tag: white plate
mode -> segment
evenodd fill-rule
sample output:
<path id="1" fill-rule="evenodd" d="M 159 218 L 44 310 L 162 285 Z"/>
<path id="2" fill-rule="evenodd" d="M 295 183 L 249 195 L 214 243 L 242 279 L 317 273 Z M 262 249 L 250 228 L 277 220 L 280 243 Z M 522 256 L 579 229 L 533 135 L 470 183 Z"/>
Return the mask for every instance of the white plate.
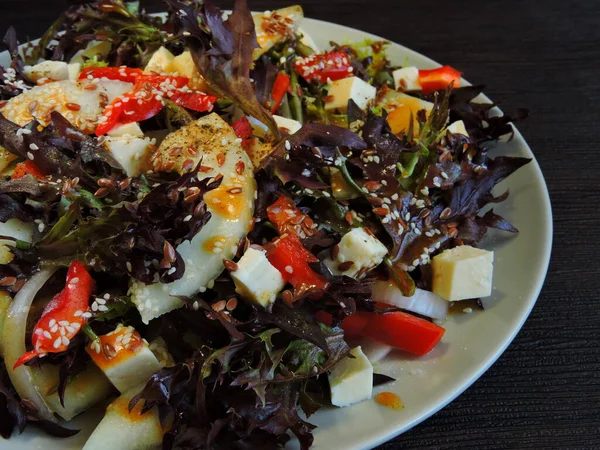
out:
<path id="1" fill-rule="evenodd" d="M 482 312 L 454 317 L 446 324 L 447 331 L 442 342 L 430 355 L 417 359 L 399 353 L 376 368 L 376 372 L 387 373 L 397 378 L 396 382 L 380 387 L 376 391 L 392 391 L 398 394 L 405 405 L 405 409 L 398 411 L 387 409 L 370 400 L 348 408 L 321 410 L 309 420 L 318 426 L 315 435 L 314 450 L 370 448 L 386 441 L 409 429 L 438 411 L 459 395 L 484 373 L 498 358 L 514 338 L 532 309 L 542 286 L 548 266 L 552 241 L 552 221 L 551 208 L 546 186 L 538 164 L 535 160 L 518 171 L 498 187 L 498 192 L 504 192 L 509 186 L 511 194 L 507 201 L 495 207 L 495 211 L 504 216 L 521 231 L 518 236 L 492 231 L 482 247 L 495 250 L 494 292 L 486 301 L 487 309 Z M 7 441 L 0 441 L 0 450 L 21 450 L 37 448 L 48 450 L 73 450 L 81 448 L 100 414 L 88 414 L 73 421 L 70 426 L 83 428 L 79 435 L 65 440 L 50 439 L 29 430 L 23 435 Z M 315 41 L 320 48 L 327 48 L 331 39 L 339 43 L 382 38 L 351 28 L 307 18 L 302 27 Z M 440 66 L 432 60 L 398 44 L 392 44 L 387 51 L 391 60 L 401 65 L 408 58 L 408 64 L 427 69 Z M 495 153 L 533 158 L 533 152 L 516 129 L 512 142 L 500 145 Z M 1 54 L 0 64 L 7 64 L 7 54 Z"/>

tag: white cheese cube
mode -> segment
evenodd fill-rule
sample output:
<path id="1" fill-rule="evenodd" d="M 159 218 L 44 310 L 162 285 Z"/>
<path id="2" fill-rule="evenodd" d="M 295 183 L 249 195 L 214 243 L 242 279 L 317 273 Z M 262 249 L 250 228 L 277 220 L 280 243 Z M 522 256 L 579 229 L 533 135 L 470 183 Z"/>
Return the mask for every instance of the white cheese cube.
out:
<path id="1" fill-rule="evenodd" d="M 447 131 L 454 134 L 461 134 L 467 137 L 469 137 L 469 135 L 462 120 L 460 120 L 453 123 L 447 127 Z"/>
<path id="2" fill-rule="evenodd" d="M 266 258 L 266 252 L 250 247 L 244 254 L 237 264 L 238 266 L 237 270 L 231 272 L 231 276 L 236 286 L 236 290 L 242 298 L 262 307 L 267 308 L 275 301 L 276 296 L 281 290 L 285 284 L 281 274 Z"/>
<path id="3" fill-rule="evenodd" d="M 170 72 L 171 70 L 173 61 L 175 57 L 170 51 L 163 46 L 161 46 L 158 50 L 154 52 L 143 71 L 149 73 L 155 72 L 157 73 Z"/>
<path id="4" fill-rule="evenodd" d="M 404 67 L 396 70 L 392 73 L 396 89 L 406 91 L 419 91 L 422 89 L 419 80 L 419 70 L 415 67 Z"/>
<path id="5" fill-rule="evenodd" d="M 23 72 L 29 79 L 35 82 L 42 79 L 46 79 L 54 81 L 69 80 L 69 68 L 67 62 L 57 61 L 44 61 L 33 66 L 25 66 Z"/>
<path id="6" fill-rule="evenodd" d="M 325 103 L 324 108 L 329 111 L 338 110 L 342 112 L 346 111 L 348 102 L 351 98 L 357 104 L 360 109 L 366 110 L 376 97 L 376 88 L 361 79 L 357 77 L 350 77 L 334 81 L 330 84 L 329 94 L 330 100 Z"/>
<path id="7" fill-rule="evenodd" d="M 432 264 L 433 278 L 433 292 L 450 301 L 455 301 L 474 298 L 481 298 L 491 295 L 492 287 L 493 263 L 493 252 L 464 245 L 446 250 L 433 258 Z"/>
<path id="8" fill-rule="evenodd" d="M 100 337 L 100 342 L 92 341 L 85 349 L 95 363 L 120 392 L 124 392 L 140 384 L 147 382 L 151 375 L 159 371 L 162 367 L 146 341 L 137 333 L 133 327 L 126 327 L 119 325 L 114 331 Z"/>
<path id="9" fill-rule="evenodd" d="M 360 347 L 356 347 L 349 352 L 353 357 L 346 357 L 337 363 L 330 371 L 328 376 L 331 394 L 331 401 L 333 405 L 340 407 L 348 406 L 365 400 L 371 398 L 372 394 L 373 378 L 373 366 L 363 352 Z"/>
<path id="10" fill-rule="evenodd" d="M 302 125 L 298 121 L 280 116 L 276 115 L 273 115 L 273 118 L 279 128 L 289 133 L 289 134 L 293 134 L 301 129 Z"/>
<path id="11" fill-rule="evenodd" d="M 355 342 L 360 347 L 362 351 L 368 359 L 373 365 L 379 362 L 385 358 L 393 349 L 391 346 L 368 337 L 363 337 Z"/>
<path id="12" fill-rule="evenodd" d="M 386 247 L 374 236 L 365 231 L 363 228 L 355 228 L 344 235 L 338 245 L 339 250 L 334 261 L 329 257 L 324 260 L 325 264 L 334 275 L 345 275 L 355 278 L 360 278 L 369 270 L 377 266 L 382 262 L 388 251 Z M 344 271 L 339 270 L 340 264 L 350 262 L 354 263 Z"/>
<path id="13" fill-rule="evenodd" d="M 109 137 L 103 142 L 106 147 L 115 158 L 124 168 L 128 176 L 136 176 L 143 172 L 148 165 L 148 160 L 150 156 L 150 139 L 130 136 L 123 136 L 119 137 Z"/>
<path id="14" fill-rule="evenodd" d="M 125 124 L 119 125 L 111 129 L 107 134 L 110 137 L 120 137 L 127 136 L 140 137 L 144 137 L 144 134 L 141 129 L 137 122 L 133 122 Z"/>

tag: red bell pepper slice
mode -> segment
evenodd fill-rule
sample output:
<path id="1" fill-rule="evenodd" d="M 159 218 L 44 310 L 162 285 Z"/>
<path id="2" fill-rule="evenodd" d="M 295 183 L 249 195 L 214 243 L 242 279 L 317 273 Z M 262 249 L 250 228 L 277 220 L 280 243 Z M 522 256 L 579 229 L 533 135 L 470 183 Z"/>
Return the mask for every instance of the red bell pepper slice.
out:
<path id="1" fill-rule="evenodd" d="M 46 178 L 39 168 L 33 162 L 28 160 L 17 164 L 12 175 L 11 179 L 16 179 L 21 178 L 27 175 L 33 175 L 36 179 L 44 181 Z"/>
<path id="2" fill-rule="evenodd" d="M 78 79 L 89 79 L 90 76 L 97 79 L 106 78 L 112 80 L 117 80 L 127 82 L 135 83 L 139 78 L 143 76 L 143 72 L 141 69 L 124 67 L 90 67 L 82 69 Z"/>
<path id="3" fill-rule="evenodd" d="M 338 80 L 352 76 L 353 71 L 348 53 L 339 51 L 319 54 L 314 54 L 304 58 L 295 59 L 294 68 L 298 74 L 308 81 L 316 81 L 324 84 L 329 78 L 332 82 Z"/>
<path id="4" fill-rule="evenodd" d="M 446 89 L 452 82 L 454 88 L 460 87 L 461 73 L 450 66 L 444 66 L 439 68 L 430 70 L 419 70 L 419 80 L 423 93 L 427 94 L 441 89 Z"/>
<path id="5" fill-rule="evenodd" d="M 303 231 L 302 224 L 308 225 L 312 225 L 313 222 L 311 218 L 298 209 L 293 201 L 288 197 L 282 194 L 274 203 L 267 208 L 268 219 L 275 225 L 279 233 L 280 234 L 291 233 L 297 235 L 302 231 Z"/>
<path id="6" fill-rule="evenodd" d="M 211 111 L 218 97 L 209 95 L 203 93 L 187 92 L 174 91 L 173 93 L 167 95 L 168 98 L 178 105 L 185 108 L 200 112 L 206 112 Z"/>
<path id="7" fill-rule="evenodd" d="M 37 356 L 44 356 L 48 353 L 58 353 L 67 350 L 71 339 L 77 334 L 86 323 L 89 316 L 89 301 L 93 288 L 93 280 L 82 263 L 75 261 L 70 265 L 67 275 L 65 288 L 47 305 L 40 319 L 34 327 L 32 339 L 34 350 L 25 353 L 17 361 L 12 369 L 16 368 Z"/>
<path id="8" fill-rule="evenodd" d="M 273 86 L 271 94 L 272 104 L 270 111 L 274 114 L 279 108 L 287 92 L 290 85 L 290 76 L 284 73 L 279 72 L 277 76 Z"/>
<path id="9" fill-rule="evenodd" d="M 252 126 L 248 120 L 247 116 L 242 116 L 242 117 L 233 123 L 232 122 L 232 127 L 237 137 L 242 139 L 242 144 L 243 148 L 247 150 L 250 144 L 250 142 L 253 132 Z"/>
<path id="10" fill-rule="evenodd" d="M 275 242 L 273 248 L 268 251 L 267 256 L 270 263 L 280 271 L 284 280 L 291 283 L 297 290 L 304 291 L 325 289 L 328 284 L 327 280 L 322 276 L 311 269 L 308 263 L 315 262 L 319 260 L 307 250 L 302 244 L 297 236 L 290 234 L 284 234 Z"/>
<path id="11" fill-rule="evenodd" d="M 364 335 L 364 331 L 371 319 L 370 315 L 360 312 L 356 312 L 356 313 L 343 319 L 341 326 L 344 331 L 344 336 L 351 339 L 358 338 Z M 322 310 L 318 310 L 314 318 L 319 322 L 326 324 L 324 325 L 332 326 L 333 322 L 332 315 Z"/>
<path id="12" fill-rule="evenodd" d="M 380 314 L 371 312 L 357 311 L 354 315 L 347 317 L 342 321 L 341 326 L 347 337 L 352 338 L 367 336 L 391 346 L 401 349 L 420 356 L 425 355 L 435 347 L 445 333 L 445 329 L 428 321 L 400 311 Z M 317 320 L 328 325 L 332 324 L 332 318 L 328 313 L 319 311 L 316 316 Z"/>

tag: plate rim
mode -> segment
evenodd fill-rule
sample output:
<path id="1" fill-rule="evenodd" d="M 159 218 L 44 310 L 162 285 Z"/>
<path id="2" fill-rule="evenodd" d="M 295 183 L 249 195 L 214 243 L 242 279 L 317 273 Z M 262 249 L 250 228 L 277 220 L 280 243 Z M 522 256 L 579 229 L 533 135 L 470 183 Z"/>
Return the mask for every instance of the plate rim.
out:
<path id="1" fill-rule="evenodd" d="M 511 122 L 514 133 L 513 139 L 522 142 L 524 150 L 530 158 L 536 174 L 534 182 L 543 194 L 543 206 L 546 226 L 544 230 L 546 244 L 541 258 L 542 264 L 537 268 L 532 286 L 535 286 L 534 293 L 527 298 L 526 307 L 520 315 L 518 321 L 493 354 L 485 359 L 470 376 L 466 377 L 459 387 L 454 390 L 435 406 L 419 416 L 401 425 L 382 426 L 379 432 L 366 437 L 360 442 L 354 444 L 352 448 L 372 448 L 395 438 L 431 417 L 452 402 L 461 395 L 487 372 L 492 365 L 496 363 L 516 337 L 529 317 L 538 300 L 546 279 L 550 263 L 554 236 L 553 215 L 550 195 L 544 175 L 532 149 L 518 128 Z M 365 38 L 388 41 L 390 45 L 400 47 L 403 52 L 414 55 L 421 59 L 426 60 L 433 68 L 442 66 L 442 64 L 419 52 L 387 38 L 356 28 L 337 23 L 304 16 L 304 21 L 308 21 L 329 26 L 333 25 L 341 31 L 348 30 L 361 33 Z M 491 103 L 493 101 L 486 95 L 482 93 L 482 99 Z M 503 114 L 502 110 L 497 106 L 493 109 Z M 377 437 L 372 436 L 377 433 Z"/>
<path id="2" fill-rule="evenodd" d="M 551 256 L 554 235 L 553 216 L 550 194 L 543 173 L 534 153 L 526 140 L 516 126 L 511 123 L 514 133 L 513 139 L 519 141 L 524 152 L 532 159 L 531 163 L 536 175 L 533 181 L 542 194 L 543 202 L 541 207 L 544 211 L 545 225 L 543 230 L 545 243 L 543 252 L 540 256 L 542 264 L 537 266 L 534 279 L 532 293 L 527 299 L 525 307 L 520 314 L 517 322 L 502 340 L 501 345 L 496 348 L 494 353 L 484 358 L 474 371 L 462 381 L 462 383 L 428 410 L 408 421 L 399 420 L 397 424 L 385 425 L 362 438 L 359 442 L 354 442 L 350 448 L 371 448 L 389 441 L 420 424 L 444 408 L 462 394 L 478 380 L 503 354 L 516 337 L 529 317 L 540 296 L 548 272 Z M 346 30 L 353 32 L 358 32 L 366 38 L 387 41 L 393 46 L 397 46 L 408 55 L 413 55 L 424 61 L 433 67 L 441 67 L 440 63 L 417 51 L 384 37 L 356 28 L 337 23 L 305 16 L 302 22 L 309 21 L 317 25 L 322 24 L 328 27 L 335 26 L 341 35 Z M 0 440 L 0 450 L 6 444 L 10 447 L 10 440 Z M 487 96 L 483 95 L 483 100 L 492 102 Z M 151 14 L 157 16 L 166 14 L 165 12 Z M 4 50 L 0 55 L 8 53 Z M 496 107 L 497 112 L 503 112 Z"/>

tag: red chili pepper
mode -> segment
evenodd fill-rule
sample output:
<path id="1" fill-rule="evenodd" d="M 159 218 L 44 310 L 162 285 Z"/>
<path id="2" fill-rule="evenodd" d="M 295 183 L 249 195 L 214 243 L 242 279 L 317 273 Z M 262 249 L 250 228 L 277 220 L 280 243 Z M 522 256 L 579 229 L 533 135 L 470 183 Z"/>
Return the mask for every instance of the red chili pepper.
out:
<path id="1" fill-rule="evenodd" d="M 78 79 L 87 79 L 90 77 L 99 79 L 104 78 L 134 83 L 138 80 L 138 78 L 143 76 L 143 72 L 141 69 L 124 67 L 90 67 L 82 69 Z"/>
<path id="2" fill-rule="evenodd" d="M 267 208 L 268 219 L 275 225 L 280 234 L 291 233 L 297 235 L 302 231 L 302 224 L 308 222 L 308 224 L 312 224 L 312 219 L 297 208 L 294 202 L 288 197 L 282 194 L 277 200 Z"/>
<path id="3" fill-rule="evenodd" d="M 339 51 L 320 54 L 315 54 L 304 58 L 296 59 L 294 63 L 294 68 L 298 74 L 308 81 L 316 81 L 322 83 L 327 82 L 327 79 L 334 81 L 352 76 L 352 66 L 348 55 L 344 52 Z"/>
<path id="4" fill-rule="evenodd" d="M 413 354 L 421 356 L 426 354 L 433 349 L 445 333 L 445 329 L 428 321 L 403 312 L 391 312 L 382 314 L 362 311 L 358 311 L 353 315 L 345 318 L 342 322 L 341 326 L 347 337 L 352 338 L 363 336 L 367 336 L 389 345 L 409 352 Z M 332 316 L 323 311 L 316 315 L 317 320 L 328 325 L 332 323 Z"/>
<path id="5" fill-rule="evenodd" d="M 454 88 L 460 87 L 461 73 L 450 66 L 444 66 L 439 68 L 430 70 L 419 70 L 419 80 L 423 93 L 427 94 L 440 89 L 446 89 L 452 82 Z"/>
<path id="6" fill-rule="evenodd" d="M 290 234 L 284 234 L 278 240 L 274 242 L 274 248 L 267 253 L 267 257 L 270 263 L 281 272 L 283 279 L 290 282 L 295 288 L 304 291 L 316 289 L 324 289 L 328 284 L 326 279 L 312 270 L 308 263 L 314 262 L 318 262 L 318 259 L 304 247 L 297 236 Z"/>
<path id="7" fill-rule="evenodd" d="M 162 98 L 167 97 L 182 106 L 202 112 L 210 110 L 217 97 L 186 91 L 180 91 L 189 84 L 190 78 L 179 76 L 146 75 L 142 74 L 135 79 L 135 87 L 133 91 L 125 94 L 114 100 L 105 108 L 95 132 L 97 136 L 104 135 L 119 124 L 125 124 L 149 119 L 159 113 L 163 107 Z"/>
<path id="8" fill-rule="evenodd" d="M 279 108 L 287 92 L 290 85 L 290 76 L 284 73 L 279 72 L 277 76 L 272 89 L 271 96 L 273 102 L 270 111 L 274 114 Z"/>
<path id="9" fill-rule="evenodd" d="M 217 97 L 202 93 L 174 91 L 171 95 L 166 96 L 176 104 L 185 108 L 200 112 L 204 112 L 211 111 L 217 99 Z"/>
<path id="10" fill-rule="evenodd" d="M 246 116 L 242 116 L 242 117 L 233 123 L 232 127 L 237 137 L 242 139 L 242 144 L 243 148 L 247 150 L 250 144 L 250 140 L 253 134 L 253 130 L 251 125 Z"/>
<path id="11" fill-rule="evenodd" d="M 70 265 L 67 275 L 65 288 L 47 305 L 40 319 L 34 327 L 32 339 L 34 350 L 27 352 L 18 359 L 13 368 L 14 369 L 37 356 L 43 356 L 48 353 L 58 353 L 67 350 L 71 339 L 76 335 L 87 321 L 89 312 L 89 300 L 93 287 L 93 280 L 83 265 L 79 261 L 75 261 Z"/>
<path id="12" fill-rule="evenodd" d="M 21 178 L 27 175 L 33 175 L 36 179 L 41 180 L 46 180 L 45 175 L 41 171 L 33 162 L 28 160 L 17 164 L 12 175 L 11 179 L 16 179 Z"/>

